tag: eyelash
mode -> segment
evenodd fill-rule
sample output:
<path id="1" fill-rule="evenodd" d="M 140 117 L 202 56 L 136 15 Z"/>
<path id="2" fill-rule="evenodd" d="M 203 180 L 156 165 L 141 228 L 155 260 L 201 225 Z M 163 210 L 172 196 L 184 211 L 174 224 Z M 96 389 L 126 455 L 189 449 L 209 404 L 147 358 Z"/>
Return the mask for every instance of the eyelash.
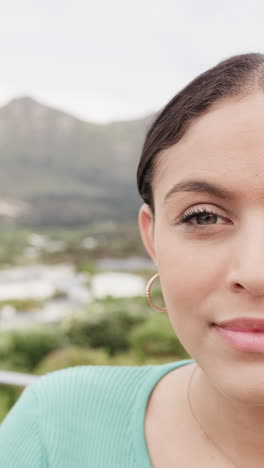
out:
<path id="1" fill-rule="evenodd" d="M 186 223 L 190 220 L 198 215 L 207 215 L 209 214 L 214 215 L 218 217 L 220 217 L 215 211 L 206 209 L 197 208 L 193 208 L 181 215 L 179 219 L 178 224 L 182 224 Z M 197 226 L 196 225 L 193 225 L 193 226 Z M 210 226 L 210 225 L 211 224 L 207 225 Z M 198 226 L 200 226 L 201 225 L 197 225 Z"/>

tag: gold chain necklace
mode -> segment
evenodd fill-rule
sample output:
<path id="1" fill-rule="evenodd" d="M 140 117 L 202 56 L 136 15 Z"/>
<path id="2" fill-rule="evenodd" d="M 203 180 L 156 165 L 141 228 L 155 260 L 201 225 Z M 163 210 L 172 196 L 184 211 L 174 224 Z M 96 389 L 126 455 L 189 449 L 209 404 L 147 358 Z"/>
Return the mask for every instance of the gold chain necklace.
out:
<path id="1" fill-rule="evenodd" d="M 203 428 L 199 422 L 194 414 L 190 398 L 190 389 L 193 378 L 195 372 L 198 368 L 198 366 L 196 365 L 191 375 L 188 386 L 187 395 L 188 404 L 193 418 L 200 429 L 212 445 L 213 444 L 217 449 L 217 450 L 221 452 L 224 457 L 230 461 L 232 461 L 231 462 L 235 468 L 247 468 L 243 465 L 237 465 L 229 455 L 212 439 L 211 439 L 207 433 Z"/>

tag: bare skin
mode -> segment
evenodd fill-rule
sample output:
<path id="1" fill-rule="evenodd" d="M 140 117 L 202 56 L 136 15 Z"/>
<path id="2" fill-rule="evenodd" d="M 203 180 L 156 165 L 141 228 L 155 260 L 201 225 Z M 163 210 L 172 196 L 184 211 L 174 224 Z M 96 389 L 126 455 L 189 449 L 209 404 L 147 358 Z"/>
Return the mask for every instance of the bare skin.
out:
<path id="1" fill-rule="evenodd" d="M 153 468 L 174 468 L 179 467 L 183 468 L 187 467 L 204 468 L 233 468 L 233 465 L 212 446 L 210 444 L 193 420 L 187 403 L 186 396 L 189 381 L 194 364 L 191 364 L 172 371 L 160 380 L 151 395 L 146 412 L 145 423 L 145 434 L 149 455 Z"/>
<path id="2" fill-rule="evenodd" d="M 146 437 L 154 468 L 187 467 L 261 468 L 264 464 L 264 353 L 240 351 L 223 341 L 211 324 L 216 322 L 241 317 L 264 318 L 264 97 L 264 93 L 257 91 L 250 95 L 222 100 L 208 112 L 195 120 L 179 142 L 158 156 L 159 163 L 154 175 L 153 185 L 155 210 L 155 220 L 147 204 L 143 204 L 139 212 L 139 224 L 142 238 L 148 252 L 156 264 L 170 321 L 175 333 L 199 367 L 192 386 L 191 394 L 194 411 L 203 428 L 223 449 L 234 460 L 234 464 L 222 455 L 199 431 L 189 412 L 186 398 L 187 384 L 191 366 L 180 368 L 166 375 L 154 389 L 146 414 Z M 192 179 L 212 183 L 231 192 L 231 198 L 225 199 L 213 194 L 193 192 L 174 193 L 164 202 L 166 195 L 173 185 L 183 180 Z M 202 218 L 194 217 L 185 224 L 179 222 L 181 215 L 194 208 L 199 208 L 214 212 L 216 217 L 199 224 Z"/>

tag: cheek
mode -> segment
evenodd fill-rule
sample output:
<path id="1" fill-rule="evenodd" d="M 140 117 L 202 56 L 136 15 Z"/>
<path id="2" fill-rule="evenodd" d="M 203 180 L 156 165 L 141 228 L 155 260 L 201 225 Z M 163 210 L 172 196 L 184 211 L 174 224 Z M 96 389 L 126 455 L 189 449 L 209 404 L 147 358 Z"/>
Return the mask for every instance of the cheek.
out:
<path id="1" fill-rule="evenodd" d="M 169 303 L 177 304 L 178 302 L 190 306 L 193 304 L 197 305 L 197 301 L 201 300 L 205 296 L 213 289 L 221 276 L 223 260 L 214 258 L 209 251 L 208 246 L 199 244 L 195 241 L 174 239 L 174 243 L 169 237 L 164 241 L 160 242 L 159 248 L 156 248 L 157 256 L 157 260 L 161 284 L 164 296 Z"/>
<path id="2" fill-rule="evenodd" d="M 190 347 L 187 343 L 195 343 L 201 337 L 211 320 L 213 313 L 217 307 L 217 297 L 222 294 L 223 281 L 226 267 L 223 255 L 213 247 L 208 242 L 204 241 L 200 242 L 174 235 L 162 235 L 162 242 L 157 242 L 156 250 L 162 290 L 165 303 L 168 310 L 169 319 L 176 334 L 187 350 L 191 352 Z"/>

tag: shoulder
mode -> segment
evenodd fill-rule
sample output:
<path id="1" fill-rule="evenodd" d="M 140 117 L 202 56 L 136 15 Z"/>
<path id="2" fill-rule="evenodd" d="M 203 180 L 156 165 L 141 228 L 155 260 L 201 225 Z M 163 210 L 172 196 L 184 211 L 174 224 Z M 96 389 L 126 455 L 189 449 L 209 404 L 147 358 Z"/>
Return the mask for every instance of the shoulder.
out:
<path id="1" fill-rule="evenodd" d="M 136 401 L 143 401 L 159 380 L 167 373 L 189 361 L 181 361 L 177 363 L 169 363 L 157 365 L 128 366 L 94 365 L 77 366 L 55 371 L 39 377 L 27 387 L 26 393 L 34 393 L 43 429 L 47 424 L 47 431 L 50 424 L 60 424 L 63 419 L 66 425 L 75 420 L 80 424 L 86 424 L 88 414 L 99 421 L 107 415 L 111 418 L 125 418 L 127 414 L 131 412 Z"/>
<path id="2" fill-rule="evenodd" d="M 96 390 L 107 388 L 109 389 L 118 387 L 122 383 L 123 389 L 127 387 L 131 388 L 131 384 L 136 386 L 147 377 L 153 375 L 166 373 L 175 368 L 179 367 L 192 361 L 187 359 L 182 361 L 151 365 L 126 366 L 100 365 L 81 365 L 58 370 L 49 373 L 36 378 L 36 380 L 27 387 L 30 388 L 41 396 L 42 392 L 51 392 L 54 396 L 58 392 L 61 397 L 62 391 L 66 393 L 82 391 L 84 387 L 86 392 Z"/>
<path id="3" fill-rule="evenodd" d="M 148 375 L 152 373 L 155 366 L 108 366 L 77 366 L 52 372 L 40 377 L 27 388 L 27 392 L 34 392 L 37 400 L 39 426 L 43 442 L 46 447 L 54 446 L 54 434 L 56 434 L 56 450 L 60 451 L 60 447 L 65 447 L 65 440 L 72 446 L 77 447 L 85 433 L 89 441 L 89 450 L 93 451 L 95 447 L 93 441 L 98 438 L 102 440 L 110 438 L 112 444 L 114 436 L 121 437 L 117 429 L 126 427 L 134 406 L 135 401 L 144 381 L 148 379 Z"/>
<path id="4" fill-rule="evenodd" d="M 1 456 L 6 462 L 5 466 L 42 466 L 42 462 L 48 455 L 52 467 L 59 460 L 65 461 L 64 466 L 83 466 L 83 460 L 92 460 L 93 466 L 99 466 L 106 454 L 111 453 L 124 461 L 119 466 L 126 466 L 130 451 L 131 434 L 137 433 L 140 428 L 137 421 L 142 421 L 144 414 L 144 407 L 149 394 L 155 384 L 161 377 L 172 369 L 178 367 L 178 363 L 170 363 L 163 365 L 121 366 L 79 366 L 58 370 L 36 378 L 34 382 L 28 385 L 7 416 L 0 428 L 0 438 Z M 106 448 L 103 452 L 99 449 L 98 440 Z M 117 455 L 112 451 L 112 447 L 118 447 Z M 14 451 L 14 446 L 22 448 Z M 116 457 L 113 466 L 117 466 Z"/>
<path id="5" fill-rule="evenodd" d="M 153 382 L 165 373 L 171 368 L 175 367 L 175 363 L 170 363 L 159 365 L 125 366 L 98 365 L 77 366 L 59 370 L 52 372 L 37 378 L 34 382 L 29 385 L 27 391 L 35 393 L 40 409 L 44 412 L 63 412 L 65 407 L 71 406 L 75 411 L 76 414 L 85 408 L 86 411 L 99 412 L 103 411 L 104 406 L 108 408 L 110 403 L 117 411 L 117 408 L 124 410 L 124 406 L 128 409 L 129 405 L 133 402 L 136 395 L 143 386 L 148 382 Z M 117 401 L 118 405 L 113 404 Z"/>
<path id="6" fill-rule="evenodd" d="M 27 387 L 27 391 L 35 394 L 40 411 L 44 415 L 50 414 L 50 417 L 58 418 L 58 413 L 65 414 L 65 408 L 71 407 L 71 415 L 81 418 L 84 413 L 102 413 L 106 407 L 109 412 L 109 404 L 117 410 L 123 401 L 123 408 L 129 406 L 129 402 L 133 400 L 135 394 L 149 374 L 151 374 L 156 366 L 112 366 L 108 365 L 94 366 L 77 366 L 55 371 L 39 377 Z M 118 407 L 113 403 L 119 402 Z"/>
<path id="7" fill-rule="evenodd" d="M 36 378 L 36 380 L 27 387 L 30 388 L 38 394 L 41 399 L 42 394 L 51 393 L 53 397 L 59 394 L 61 398 L 62 394 L 80 393 L 84 392 L 86 396 L 88 392 L 98 391 L 107 387 L 109 389 L 117 387 L 122 383 L 123 387 L 129 386 L 132 382 L 139 380 L 149 373 L 154 366 L 122 366 L 100 365 L 83 365 L 71 367 L 54 371 Z"/>
<path id="8" fill-rule="evenodd" d="M 181 367 L 182 364 L 190 362 L 190 360 L 156 365 L 128 366 L 96 365 L 82 365 L 54 371 L 36 378 L 36 380 L 27 387 L 39 396 L 40 401 L 43 397 L 45 401 L 49 393 L 54 398 L 58 397 L 61 399 L 65 394 L 65 397 L 83 394 L 85 398 L 94 393 L 97 395 L 107 389 L 107 394 L 110 395 L 112 390 L 116 395 L 116 391 L 121 390 L 125 392 L 128 390 L 133 391 L 133 388 L 138 388 L 141 382 L 145 381 L 149 377 L 165 373 L 177 367 Z"/>

